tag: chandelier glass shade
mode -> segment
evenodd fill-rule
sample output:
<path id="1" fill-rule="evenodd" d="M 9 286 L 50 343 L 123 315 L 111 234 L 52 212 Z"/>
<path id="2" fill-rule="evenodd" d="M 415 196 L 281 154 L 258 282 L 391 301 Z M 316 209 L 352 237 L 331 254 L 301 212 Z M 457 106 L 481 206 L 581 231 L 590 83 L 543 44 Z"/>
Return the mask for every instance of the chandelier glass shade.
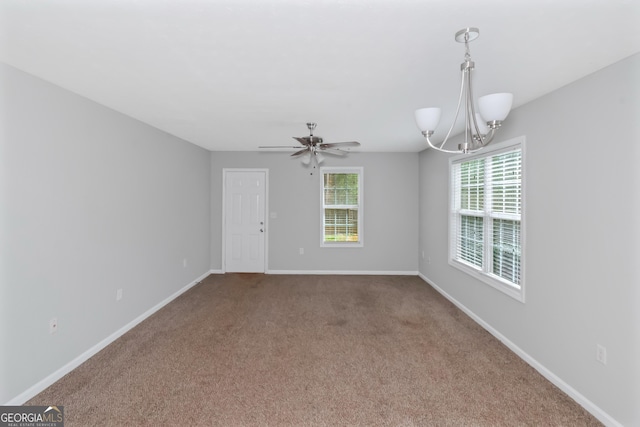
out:
<path id="1" fill-rule="evenodd" d="M 472 81 L 472 76 L 475 64 L 471 59 L 469 48 L 469 42 L 479 37 L 479 30 L 475 28 L 465 28 L 456 33 L 455 40 L 465 44 L 465 58 L 461 66 L 461 75 L 460 92 L 454 120 L 447 134 L 441 143 L 435 144 L 431 138 L 439 122 L 442 109 L 434 107 L 415 110 L 415 118 L 417 126 L 420 130 L 431 148 L 448 153 L 469 153 L 477 151 L 483 148 L 493 140 L 495 132 L 506 118 L 512 107 L 513 97 L 512 93 L 497 93 L 480 97 L 477 101 L 477 112 L 474 100 Z M 465 139 L 463 143 L 458 144 L 457 150 L 445 148 L 450 136 L 459 117 L 461 110 L 465 118 Z"/>

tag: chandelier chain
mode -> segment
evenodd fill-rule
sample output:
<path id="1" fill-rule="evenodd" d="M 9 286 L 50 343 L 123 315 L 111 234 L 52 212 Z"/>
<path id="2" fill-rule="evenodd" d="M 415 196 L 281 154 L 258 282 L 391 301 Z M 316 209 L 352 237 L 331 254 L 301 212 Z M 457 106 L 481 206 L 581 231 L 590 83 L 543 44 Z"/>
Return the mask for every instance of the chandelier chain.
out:
<path id="1" fill-rule="evenodd" d="M 469 43 L 469 35 L 467 34 L 465 34 L 465 62 L 467 62 L 471 60 L 470 50 Z"/>

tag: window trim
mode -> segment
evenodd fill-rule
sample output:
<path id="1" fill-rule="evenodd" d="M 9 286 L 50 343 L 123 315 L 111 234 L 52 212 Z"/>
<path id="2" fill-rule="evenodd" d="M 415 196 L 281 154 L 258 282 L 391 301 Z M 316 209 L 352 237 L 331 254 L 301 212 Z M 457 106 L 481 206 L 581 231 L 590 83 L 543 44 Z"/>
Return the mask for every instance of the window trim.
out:
<path id="1" fill-rule="evenodd" d="M 363 167 L 321 167 L 319 175 L 320 187 L 320 239 L 320 247 L 337 248 L 359 248 L 364 246 L 363 233 L 364 228 L 363 219 L 364 204 L 363 200 L 364 188 L 363 178 L 364 172 Z M 324 216 L 325 212 L 324 197 L 324 174 L 353 174 L 358 174 L 358 242 L 326 242 L 324 239 Z"/>
<path id="2" fill-rule="evenodd" d="M 448 213 L 449 222 L 448 227 L 449 247 L 448 260 L 450 265 L 468 274 L 482 282 L 502 292 L 523 303 L 525 302 L 525 229 L 526 195 L 525 186 L 526 179 L 525 174 L 526 155 L 525 150 L 525 136 L 521 136 L 496 144 L 492 144 L 479 152 L 470 155 L 466 154 L 449 157 L 449 183 L 448 194 L 449 198 Z M 456 204 L 453 177 L 453 165 L 467 161 L 495 156 L 519 148 L 521 152 L 520 217 L 520 282 L 519 287 L 508 281 L 492 273 L 486 271 L 486 268 L 480 268 L 456 259 L 456 232 L 455 227 L 457 223 L 456 219 L 455 202 Z M 485 243 L 483 254 L 484 259 L 491 259 L 491 255 L 487 256 L 486 252 L 489 245 Z M 485 216 L 483 218 L 495 218 Z M 485 234 L 487 229 L 485 225 Z"/>

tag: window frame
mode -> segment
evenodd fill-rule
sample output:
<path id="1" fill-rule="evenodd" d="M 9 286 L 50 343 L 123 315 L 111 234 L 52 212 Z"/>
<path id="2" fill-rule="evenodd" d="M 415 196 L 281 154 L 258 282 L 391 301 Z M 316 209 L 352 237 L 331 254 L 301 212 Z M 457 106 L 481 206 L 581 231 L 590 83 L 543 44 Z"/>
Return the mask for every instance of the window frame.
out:
<path id="1" fill-rule="evenodd" d="M 453 156 L 449 158 L 449 187 L 448 191 L 449 199 L 449 252 L 448 259 L 450 265 L 462 271 L 523 303 L 525 302 L 525 172 L 525 137 L 521 136 L 501 143 L 491 145 L 476 153 Z M 483 217 L 483 240 L 482 263 L 479 267 L 458 258 L 458 222 L 461 214 L 475 214 L 481 211 L 460 209 L 456 198 L 457 190 L 454 175 L 455 166 L 470 161 L 480 159 L 489 159 L 495 156 L 518 150 L 521 152 L 520 169 L 520 214 L 495 213 L 491 211 L 491 201 L 487 183 L 490 168 L 485 165 L 482 186 L 483 209 L 480 214 L 474 216 Z M 493 263 L 493 223 L 495 219 L 519 220 L 520 242 L 520 248 L 519 284 L 515 284 L 495 274 L 490 271 Z"/>
<path id="2" fill-rule="evenodd" d="M 319 175 L 320 179 L 320 246 L 331 248 L 356 248 L 364 246 L 363 233 L 363 213 L 364 209 L 363 196 L 363 188 L 364 172 L 363 167 L 335 167 L 321 167 Z M 357 205 L 358 241 L 352 242 L 345 242 L 325 241 L 325 209 L 335 206 L 347 206 L 345 205 L 325 205 L 324 194 L 324 180 L 325 174 L 358 174 L 358 201 Z"/>

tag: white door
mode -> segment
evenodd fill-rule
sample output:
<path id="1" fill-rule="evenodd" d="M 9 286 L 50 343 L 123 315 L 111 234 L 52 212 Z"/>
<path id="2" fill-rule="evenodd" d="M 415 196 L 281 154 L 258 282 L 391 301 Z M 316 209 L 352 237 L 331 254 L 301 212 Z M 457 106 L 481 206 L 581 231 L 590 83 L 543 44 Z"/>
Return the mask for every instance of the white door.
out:
<path id="1" fill-rule="evenodd" d="M 266 183 L 266 170 L 225 170 L 224 176 L 225 186 L 224 208 L 225 214 L 225 272 L 265 272 L 265 239 Z"/>

